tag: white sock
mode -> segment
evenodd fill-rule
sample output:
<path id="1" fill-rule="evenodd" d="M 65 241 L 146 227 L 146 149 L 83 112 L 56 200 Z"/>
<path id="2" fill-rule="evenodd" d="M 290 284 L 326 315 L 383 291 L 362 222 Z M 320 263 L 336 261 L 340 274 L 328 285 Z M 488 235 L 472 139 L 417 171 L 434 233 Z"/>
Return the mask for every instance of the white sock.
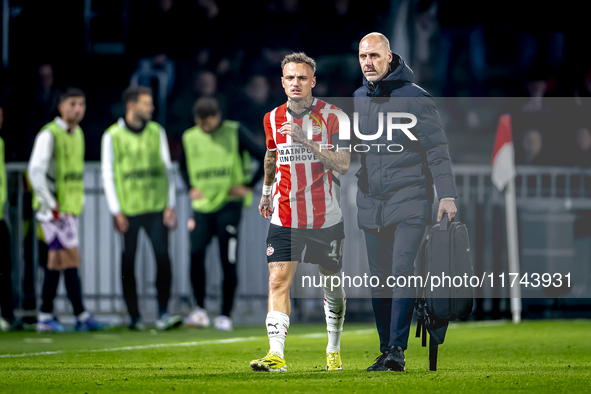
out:
<path id="1" fill-rule="evenodd" d="M 270 351 L 278 355 L 279 357 L 284 358 L 284 346 L 287 333 L 289 326 L 289 316 L 281 312 L 273 311 L 267 313 L 266 326 L 268 334 L 270 347 Z"/>
<path id="2" fill-rule="evenodd" d="M 38 312 L 38 321 L 42 322 L 46 322 L 52 319 L 53 319 L 53 315 L 50 313 Z"/>
<path id="3" fill-rule="evenodd" d="M 81 322 L 82 323 L 86 322 L 90 316 L 90 313 L 87 311 L 85 311 L 83 312 L 77 316 L 77 320 Z"/>
<path id="4" fill-rule="evenodd" d="M 338 287 L 332 287 L 332 283 L 337 284 L 336 279 L 333 283 L 331 276 L 335 276 L 339 277 L 340 272 L 332 275 L 326 275 L 319 273 L 323 284 L 327 285 L 323 286 L 324 294 L 324 308 L 327 326 L 328 338 L 328 344 L 326 350 L 327 353 L 331 353 L 336 351 L 340 351 L 340 341 L 343 328 L 346 306 L 346 295 L 341 282 Z"/>

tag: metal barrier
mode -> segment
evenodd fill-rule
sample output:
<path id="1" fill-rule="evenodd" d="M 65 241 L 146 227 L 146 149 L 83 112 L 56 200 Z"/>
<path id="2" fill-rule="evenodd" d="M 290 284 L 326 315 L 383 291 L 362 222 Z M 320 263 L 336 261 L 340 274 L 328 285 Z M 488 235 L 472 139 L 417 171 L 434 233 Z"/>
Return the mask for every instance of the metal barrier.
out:
<path id="1" fill-rule="evenodd" d="M 119 322 L 127 321 L 127 310 L 122 296 L 120 267 L 121 239 L 114 229 L 103 192 L 99 163 L 87 162 L 85 172 L 86 204 L 80 219 L 81 280 L 86 308 L 103 317 Z M 504 204 L 502 196 L 492 185 L 490 178 L 491 167 L 487 165 L 457 165 L 453 167 L 458 191 L 458 220 L 466 223 L 470 231 L 473 259 L 477 271 L 499 271 L 505 268 L 502 239 L 502 216 L 498 211 Z M 575 168 L 517 166 L 517 207 L 527 215 L 538 214 L 542 217 L 575 217 L 572 212 L 591 209 L 591 170 Z M 261 323 L 264 319 L 267 308 L 268 271 L 265 254 L 265 241 L 269 224 L 258 213 L 259 188 L 255 188 L 254 205 L 244 211 L 240 232 L 238 266 L 239 285 L 233 317 L 238 324 Z M 26 184 L 24 180 L 25 163 L 7 163 L 12 197 L 7 218 L 12 232 L 13 282 L 17 297 L 17 315 L 34 314 L 24 309 L 25 255 L 31 251 L 25 249 L 25 234 L 31 234 L 35 240 L 34 219 L 30 225 L 25 215 L 30 208 L 25 203 Z M 170 310 L 180 313 L 188 313 L 193 303 L 190 279 L 189 234 L 185 224 L 191 210 L 188 195 L 177 172 L 177 211 L 179 219 L 179 228 L 169 236 L 173 280 Z M 359 165 L 353 164 L 347 175 L 342 178 L 341 200 L 345 223 L 346 240 L 344 254 L 344 270 L 347 275 L 362 275 L 368 271 L 363 233 L 357 227 L 357 212 L 355 204 L 356 182 L 354 175 Z M 141 313 L 146 322 L 156 319 L 155 261 L 147 239 L 142 231 L 136 262 L 136 272 Z M 206 308 L 213 313 L 219 310 L 221 299 L 221 265 L 218 258 L 217 241 L 214 240 L 207 255 L 207 292 Z M 292 290 L 294 308 L 292 314 L 294 321 L 318 321 L 323 319 L 321 289 L 311 289 L 318 298 L 300 298 L 302 289 L 294 286 Z M 350 319 L 371 317 L 371 307 L 367 288 L 348 289 L 348 312 Z M 63 284 L 60 284 L 55 304 L 55 313 L 66 322 L 73 319 Z M 309 264 L 301 264 L 295 278 L 296 283 L 304 275 L 317 275 L 317 268 Z M 33 295 L 40 296 L 43 276 L 39 267 L 35 271 Z M 32 257 L 34 267 L 38 267 L 36 242 L 32 242 Z M 500 292 L 496 294 L 478 294 L 483 299 L 507 296 Z M 580 292 L 591 297 L 590 285 Z M 500 241 L 495 244 L 495 234 L 501 231 Z M 540 253 L 526 248 L 522 253 Z M 489 300 L 483 309 L 492 309 Z"/>
<path id="2" fill-rule="evenodd" d="M 87 162 L 85 166 L 84 182 L 85 186 L 85 206 L 80 218 L 80 247 L 81 264 L 80 273 L 85 305 L 88 310 L 106 319 L 119 323 L 127 321 L 127 309 L 122 295 L 120 261 L 122 240 L 120 235 L 114 230 L 110 213 L 104 196 L 99 162 Z M 26 263 L 34 267 L 33 292 L 39 306 L 43 277 L 42 270 L 37 263 L 38 252 L 34 217 L 29 219 L 31 208 L 26 202 L 27 191 L 25 177 L 26 163 L 7 163 L 7 170 L 14 202 L 9 206 L 7 219 L 12 235 L 13 279 L 17 303 L 17 316 L 34 315 L 35 311 L 25 309 L 25 276 L 31 274 L 25 270 Z M 254 207 L 244 212 L 239 248 L 241 252 L 239 269 L 240 287 L 236 310 L 245 311 L 245 317 L 237 320 L 249 322 L 248 313 L 259 308 L 252 304 L 260 303 L 266 311 L 267 281 L 267 270 L 264 252 L 264 240 L 267 230 L 267 224 Z M 186 225 L 191 208 L 188 196 L 175 165 L 175 177 L 177 185 L 177 211 L 180 227 L 169 235 L 173 277 L 169 310 L 180 313 L 188 313 L 193 304 L 192 292 L 188 274 L 190 270 L 189 257 L 190 248 L 188 231 Z M 142 316 L 147 322 L 155 320 L 157 312 L 155 281 L 156 267 L 152 249 L 146 236 L 142 230 L 136 257 L 136 273 L 139 305 Z M 210 245 L 216 253 L 208 253 L 206 265 L 208 278 L 207 291 L 207 309 L 219 309 L 221 289 L 221 268 L 217 257 L 217 240 Z M 71 306 L 67 298 L 64 285 L 60 283 L 53 311 L 65 322 L 73 321 Z M 28 233 L 33 239 L 27 247 L 33 249 L 29 257 L 34 263 L 26 262 L 25 238 Z M 254 274 L 253 265 L 258 268 L 259 275 Z M 263 245 L 257 249 L 251 245 Z"/>

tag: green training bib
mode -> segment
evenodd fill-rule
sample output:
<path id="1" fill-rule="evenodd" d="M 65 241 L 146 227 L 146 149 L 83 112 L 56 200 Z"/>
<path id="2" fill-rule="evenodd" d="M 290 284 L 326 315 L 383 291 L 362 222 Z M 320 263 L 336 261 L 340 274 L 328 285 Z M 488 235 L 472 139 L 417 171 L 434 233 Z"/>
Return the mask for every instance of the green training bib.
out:
<path id="1" fill-rule="evenodd" d="M 113 167 L 116 190 L 122 213 L 128 216 L 133 216 L 146 213 L 161 212 L 166 209 L 168 202 L 168 178 L 165 166 L 160 153 L 160 125 L 155 122 L 148 122 L 143 131 L 139 133 L 132 132 L 116 123 L 109 128 L 106 132 L 111 134 L 114 154 Z"/>

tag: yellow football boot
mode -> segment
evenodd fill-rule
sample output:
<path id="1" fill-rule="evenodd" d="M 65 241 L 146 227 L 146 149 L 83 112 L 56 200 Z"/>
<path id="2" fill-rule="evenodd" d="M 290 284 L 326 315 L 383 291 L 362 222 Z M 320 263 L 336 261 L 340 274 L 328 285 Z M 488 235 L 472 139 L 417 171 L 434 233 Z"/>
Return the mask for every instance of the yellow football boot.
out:
<path id="1" fill-rule="evenodd" d="M 287 370 L 286 364 L 284 360 L 276 354 L 270 351 L 269 351 L 265 357 L 261 359 L 254 360 L 250 362 L 250 366 L 253 371 L 274 372 L 286 372 Z"/>
<path id="2" fill-rule="evenodd" d="M 334 351 L 336 352 L 327 353 L 327 363 L 326 370 L 329 371 L 343 370 L 343 367 L 340 354 L 340 351 Z"/>

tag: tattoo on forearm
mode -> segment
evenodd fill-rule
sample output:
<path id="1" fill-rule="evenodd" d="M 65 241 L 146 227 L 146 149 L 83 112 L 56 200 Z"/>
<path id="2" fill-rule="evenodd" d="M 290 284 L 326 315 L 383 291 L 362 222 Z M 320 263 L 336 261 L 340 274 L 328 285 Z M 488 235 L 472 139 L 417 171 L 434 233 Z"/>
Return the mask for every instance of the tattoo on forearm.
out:
<path id="1" fill-rule="evenodd" d="M 269 265 L 270 268 L 276 268 L 283 269 L 283 268 L 285 265 L 285 263 L 277 262 L 271 262 Z"/>
<path id="2" fill-rule="evenodd" d="M 327 167 L 338 172 L 343 175 L 348 171 L 350 164 L 350 152 L 345 150 L 336 152 L 332 151 L 328 149 L 320 149 L 320 146 L 315 142 L 311 140 L 306 139 L 303 145 L 311 151 L 312 151 L 317 158 Z"/>
<path id="3" fill-rule="evenodd" d="M 327 167 L 338 172 L 339 173 L 344 175 L 348 171 L 350 164 L 350 151 L 342 150 L 344 151 L 335 152 L 328 149 L 320 149 L 320 146 L 314 141 L 307 138 L 307 136 L 299 125 L 293 123 L 292 137 L 295 141 L 299 142 L 308 149 L 313 152 L 316 157 Z"/>
<path id="4" fill-rule="evenodd" d="M 263 166 L 264 164 L 264 184 L 268 186 L 273 185 L 275 177 L 276 169 L 276 152 L 267 150 L 265 156 Z"/>

